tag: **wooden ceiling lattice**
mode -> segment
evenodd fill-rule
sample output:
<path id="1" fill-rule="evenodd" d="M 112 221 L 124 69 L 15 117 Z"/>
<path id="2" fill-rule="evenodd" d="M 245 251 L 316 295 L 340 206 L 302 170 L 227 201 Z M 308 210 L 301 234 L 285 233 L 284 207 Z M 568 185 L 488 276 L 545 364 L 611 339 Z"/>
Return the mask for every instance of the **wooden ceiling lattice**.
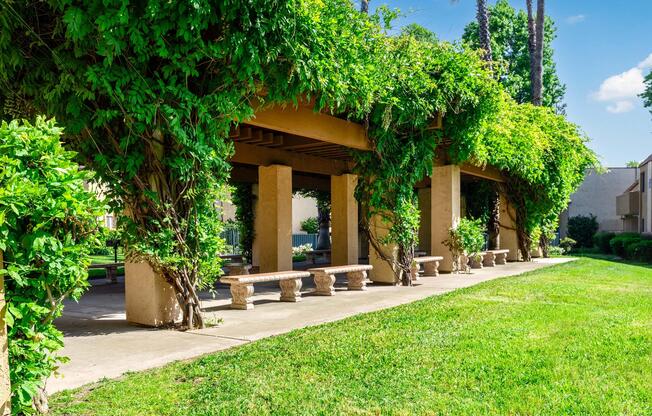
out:
<path id="1" fill-rule="evenodd" d="M 230 138 L 237 143 L 252 145 L 308 155 L 322 158 L 346 161 L 352 160 L 349 149 L 345 146 L 294 135 L 243 124 L 233 129 L 230 134 Z"/>

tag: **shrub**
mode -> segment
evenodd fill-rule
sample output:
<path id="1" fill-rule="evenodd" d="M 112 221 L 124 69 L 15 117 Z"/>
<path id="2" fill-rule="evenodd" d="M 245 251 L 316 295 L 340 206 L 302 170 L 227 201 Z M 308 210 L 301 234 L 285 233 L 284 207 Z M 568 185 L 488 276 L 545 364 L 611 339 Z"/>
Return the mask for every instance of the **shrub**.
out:
<path id="1" fill-rule="evenodd" d="M 634 233 L 623 233 L 617 235 L 610 240 L 610 244 L 612 253 L 624 258 L 626 257 L 625 246 L 632 242 L 641 241 L 641 237 L 640 234 Z"/>
<path id="2" fill-rule="evenodd" d="M 5 277 L 6 290 L 9 362 L 13 411 L 19 414 L 35 412 L 34 403 L 42 404 L 46 400 L 43 390 L 45 382 L 63 359 L 53 354 L 63 346 L 63 334 L 53 326 L 54 319 L 61 315 L 64 298 L 78 299 L 87 286 L 87 267 L 90 262 L 89 254 L 94 247 L 100 244 L 98 218 L 106 209 L 97 200 L 95 194 L 84 190 L 84 184 L 92 178 L 92 172 L 82 170 L 72 161 L 76 154 L 63 150 L 59 140 L 61 131 L 52 120 L 38 118 L 35 124 L 13 122 L 0 124 L 0 248 L 4 253 L 4 263 L 0 265 L 0 274 Z"/>
<path id="3" fill-rule="evenodd" d="M 568 253 L 572 251 L 573 249 L 577 244 L 577 242 L 573 239 L 569 237 L 566 237 L 561 240 L 560 239 L 559 247 L 561 247 L 564 252 L 564 253 Z"/>
<path id="4" fill-rule="evenodd" d="M 314 234 L 318 233 L 319 229 L 319 222 L 317 217 L 310 217 L 300 222 L 300 229 L 305 232 L 309 234 Z"/>
<path id="5" fill-rule="evenodd" d="M 612 252 L 611 250 L 610 241 L 614 238 L 616 234 L 612 232 L 598 232 L 593 236 L 593 240 L 594 246 L 598 248 L 602 253 L 608 254 Z"/>
<path id="6" fill-rule="evenodd" d="M 564 254 L 565 252 L 563 248 L 559 246 L 549 246 L 548 249 L 548 254 L 551 256 L 560 256 Z"/>
<path id="7" fill-rule="evenodd" d="M 443 243 L 448 247 L 453 255 L 453 272 L 468 271 L 468 265 L 460 265 L 460 256 L 465 255 L 470 259 L 479 254 L 482 250 L 484 246 L 484 229 L 481 219 L 473 220 L 462 218 L 457 226 L 449 229 L 449 236 Z"/>
<path id="8" fill-rule="evenodd" d="M 641 240 L 632 243 L 626 246 L 626 250 L 628 249 L 631 253 L 631 259 L 652 263 L 652 240 Z"/>
<path id="9" fill-rule="evenodd" d="M 568 236 L 577 242 L 577 247 L 586 247 L 588 248 L 593 247 L 593 235 L 597 232 L 599 227 L 595 216 L 591 214 L 587 216 L 580 215 L 580 216 L 571 217 L 568 222 Z"/>

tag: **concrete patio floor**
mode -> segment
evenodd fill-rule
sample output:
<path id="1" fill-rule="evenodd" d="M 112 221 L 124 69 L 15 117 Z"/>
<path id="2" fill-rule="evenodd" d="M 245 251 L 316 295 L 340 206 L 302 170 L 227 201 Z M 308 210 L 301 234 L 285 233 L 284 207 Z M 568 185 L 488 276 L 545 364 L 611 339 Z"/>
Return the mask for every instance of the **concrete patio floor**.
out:
<path id="1" fill-rule="evenodd" d="M 64 314 L 55 324 L 65 335 L 65 347 L 59 354 L 69 357 L 71 361 L 62 365 L 58 375 L 48 379 L 47 391 L 51 393 L 80 386 L 106 378 L 116 378 L 129 371 L 138 371 L 158 367 L 177 360 L 187 359 L 251 342 L 255 340 L 300 328 L 338 320 L 353 315 L 391 307 L 470 286 L 489 280 L 513 275 L 573 260 L 567 258 L 537 259 L 530 263 L 509 263 L 503 266 L 474 270 L 468 275 L 443 274 L 438 277 L 423 277 L 411 287 L 369 284 L 366 292 L 347 291 L 344 279 L 338 278 L 335 297 L 312 296 L 312 278 L 304 279 L 303 300 L 298 303 L 280 303 L 278 283 L 255 285 L 254 309 L 247 311 L 229 309 L 230 297 L 227 286 L 217 284 L 215 293 L 202 293 L 203 307 L 207 324 L 217 325 L 201 330 L 182 332 L 165 329 L 153 329 L 130 325 L 125 321 L 124 304 L 124 283 L 121 278 L 118 284 L 95 283 L 89 292 L 78 303 L 70 302 L 65 307 Z"/>

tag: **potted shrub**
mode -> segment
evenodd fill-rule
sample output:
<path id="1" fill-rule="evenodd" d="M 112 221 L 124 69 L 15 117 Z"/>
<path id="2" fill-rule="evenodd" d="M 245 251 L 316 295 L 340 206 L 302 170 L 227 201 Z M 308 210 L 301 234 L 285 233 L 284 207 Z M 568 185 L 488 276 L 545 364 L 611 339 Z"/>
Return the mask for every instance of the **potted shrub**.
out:
<path id="1" fill-rule="evenodd" d="M 480 219 L 473 220 L 462 218 L 456 226 L 449 229 L 449 234 L 447 239 L 443 242 L 449 249 L 453 257 L 453 273 L 463 272 L 468 273 L 470 269 L 468 264 L 470 260 L 478 258 L 484 246 L 484 228 Z"/>

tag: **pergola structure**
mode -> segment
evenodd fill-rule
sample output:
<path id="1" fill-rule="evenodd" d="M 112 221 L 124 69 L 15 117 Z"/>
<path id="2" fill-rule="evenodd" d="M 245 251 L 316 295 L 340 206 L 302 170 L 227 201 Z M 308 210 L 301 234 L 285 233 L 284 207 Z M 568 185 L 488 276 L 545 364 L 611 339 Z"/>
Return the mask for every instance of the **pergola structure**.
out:
<path id="1" fill-rule="evenodd" d="M 358 176 L 353 174 L 354 164 L 348 149 L 372 150 L 363 126 L 328 114 L 314 112 L 311 103 L 301 103 L 297 106 L 269 106 L 259 109 L 251 119 L 243 121 L 230 135 L 235 147 L 235 154 L 232 159 L 232 181 L 252 183 L 255 196 L 255 234 L 252 263 L 262 272 L 292 270 L 292 189 L 303 188 L 331 191 L 332 265 L 357 264 L 361 256 L 358 232 L 358 203 L 354 196 Z M 466 164 L 462 165 L 447 164 L 445 160 L 434 160 L 432 178 L 426 178 L 419 184 L 418 192 L 421 211 L 420 248 L 432 255 L 444 257 L 439 269 L 444 272 L 452 270 L 452 256 L 442 242 L 447 236 L 448 231 L 460 217 L 460 182 L 462 173 L 498 182 L 503 181 L 501 173 L 491 167 L 481 168 Z M 125 271 L 125 302 L 128 321 L 149 326 L 158 326 L 171 323 L 179 318 L 180 312 L 172 287 L 163 279 L 156 275 L 147 264 L 127 263 Z M 513 224 L 514 216 L 505 198 L 501 194 L 501 247 L 510 249 L 510 260 L 517 260 L 518 246 Z M 368 277 L 375 282 L 395 284 L 395 277 L 390 265 L 370 246 L 369 261 L 374 268 Z M 387 226 L 376 220 L 371 222 L 378 237 L 387 231 Z M 387 247 L 387 254 L 392 255 L 392 247 Z"/>

